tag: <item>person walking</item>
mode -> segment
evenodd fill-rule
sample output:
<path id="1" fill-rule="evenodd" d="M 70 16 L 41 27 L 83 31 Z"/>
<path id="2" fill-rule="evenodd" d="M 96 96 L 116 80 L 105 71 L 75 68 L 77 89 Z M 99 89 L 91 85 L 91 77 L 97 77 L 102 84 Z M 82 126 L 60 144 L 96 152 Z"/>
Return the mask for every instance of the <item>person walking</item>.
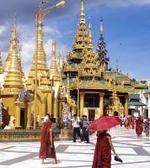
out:
<path id="1" fill-rule="evenodd" d="M 144 123 L 144 132 L 148 138 L 149 135 L 150 129 L 150 123 L 148 119 L 146 119 Z"/>
<path id="2" fill-rule="evenodd" d="M 116 153 L 116 152 L 112 143 L 111 136 L 108 132 L 107 134 L 107 130 L 102 130 L 104 131 L 98 131 L 97 134 L 97 139 L 94 155 L 93 163 L 92 168 L 111 168 L 111 149 L 115 155 L 115 160 L 118 161 L 122 162 L 122 161 Z"/>
<path id="3" fill-rule="evenodd" d="M 89 129 L 88 131 L 89 121 L 87 120 L 87 116 L 85 115 L 83 115 L 82 118 L 82 125 L 81 123 L 82 127 L 82 141 L 87 141 L 85 142 L 89 143 Z"/>
<path id="4" fill-rule="evenodd" d="M 73 142 L 76 142 L 77 136 L 80 138 L 81 141 L 80 127 L 80 120 L 78 116 L 77 118 L 77 114 L 74 114 L 74 118 L 72 119 L 73 133 Z"/>
<path id="5" fill-rule="evenodd" d="M 114 159 L 117 161 L 123 162 L 118 156 L 116 153 L 116 152 L 112 143 L 111 136 L 108 132 L 107 134 L 107 130 L 112 128 L 118 125 L 120 125 L 121 119 L 117 116 L 101 116 L 100 118 L 95 120 L 96 121 L 91 122 L 88 128 L 90 130 L 97 131 L 97 140 L 94 155 L 93 159 L 93 163 L 92 168 L 111 168 L 111 149 L 115 155 Z"/>
<path id="6" fill-rule="evenodd" d="M 136 121 L 136 130 L 135 128 L 136 132 L 136 133 L 138 137 L 142 135 L 143 129 L 143 120 L 141 116 L 139 116 L 139 117 Z"/>
<path id="7" fill-rule="evenodd" d="M 55 149 L 54 142 L 54 137 L 52 129 L 52 122 L 51 122 L 49 117 L 47 114 L 44 118 L 44 120 L 41 130 L 40 146 L 39 154 L 39 158 L 43 161 L 40 163 L 44 164 L 44 160 L 47 158 L 53 158 L 55 161 L 56 164 L 57 162 Z"/>

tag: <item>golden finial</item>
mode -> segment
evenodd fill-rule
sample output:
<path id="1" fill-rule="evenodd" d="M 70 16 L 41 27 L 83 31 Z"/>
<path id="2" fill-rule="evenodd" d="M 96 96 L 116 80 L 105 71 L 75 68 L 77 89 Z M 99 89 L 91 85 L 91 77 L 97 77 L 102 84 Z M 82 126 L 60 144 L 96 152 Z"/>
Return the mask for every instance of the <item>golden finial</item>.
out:
<path id="1" fill-rule="evenodd" d="M 16 17 L 14 17 L 13 22 L 11 33 L 11 41 L 13 41 L 16 46 L 17 41 L 17 37 L 16 26 Z"/>
<path id="2" fill-rule="evenodd" d="M 91 27 L 92 27 L 90 23 L 89 22 L 88 27 L 89 37 L 92 38 L 92 34 Z"/>
<path id="3" fill-rule="evenodd" d="M 81 0 L 80 14 L 80 23 L 85 23 L 85 17 L 84 4 L 84 0 Z"/>
<path id="4" fill-rule="evenodd" d="M 100 34 L 103 35 L 104 35 L 104 28 L 103 23 L 103 19 L 101 17 L 100 22 Z"/>

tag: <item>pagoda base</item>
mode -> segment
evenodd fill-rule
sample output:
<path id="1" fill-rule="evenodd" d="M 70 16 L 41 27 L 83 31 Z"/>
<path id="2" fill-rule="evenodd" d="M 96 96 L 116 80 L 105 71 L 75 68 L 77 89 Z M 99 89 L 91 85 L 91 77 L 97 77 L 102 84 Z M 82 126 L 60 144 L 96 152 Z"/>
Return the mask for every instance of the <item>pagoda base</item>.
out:
<path id="1" fill-rule="evenodd" d="M 65 127 L 66 128 L 61 129 L 61 132 L 59 136 L 60 140 L 72 140 L 72 129 L 69 129 Z"/>

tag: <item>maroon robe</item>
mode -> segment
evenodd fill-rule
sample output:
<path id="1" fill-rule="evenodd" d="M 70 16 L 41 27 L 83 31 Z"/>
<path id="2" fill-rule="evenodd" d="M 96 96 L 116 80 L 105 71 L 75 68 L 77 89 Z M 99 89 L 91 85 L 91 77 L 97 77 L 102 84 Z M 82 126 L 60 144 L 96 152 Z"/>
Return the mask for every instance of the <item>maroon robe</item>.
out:
<path id="1" fill-rule="evenodd" d="M 52 135 L 50 135 L 50 130 L 52 125 L 51 121 L 47 121 L 49 122 L 44 122 L 41 130 L 41 137 L 40 142 L 41 142 L 39 154 L 39 158 L 41 159 L 52 158 L 56 159 L 56 155 L 54 143 L 54 139 L 53 132 L 52 133 L 51 131 Z M 52 142 L 50 140 L 50 136 L 52 136 Z M 52 143 L 52 147 L 51 146 Z"/>
<path id="2" fill-rule="evenodd" d="M 142 134 L 143 130 L 143 120 L 140 118 L 139 117 L 136 121 L 136 132 L 137 136 L 140 136 Z"/>
<path id="3" fill-rule="evenodd" d="M 108 135 L 110 138 L 110 135 L 108 133 L 104 132 L 102 133 L 98 133 L 97 136 L 97 142 L 96 144 L 94 156 L 92 168 L 111 168 L 111 147 L 109 142 Z"/>

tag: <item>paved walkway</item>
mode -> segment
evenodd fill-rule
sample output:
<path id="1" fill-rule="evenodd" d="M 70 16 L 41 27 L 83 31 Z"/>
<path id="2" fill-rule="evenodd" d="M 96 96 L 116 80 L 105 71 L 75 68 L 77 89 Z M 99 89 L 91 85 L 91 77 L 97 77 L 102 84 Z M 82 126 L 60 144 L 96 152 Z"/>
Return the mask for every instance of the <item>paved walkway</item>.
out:
<path id="1" fill-rule="evenodd" d="M 54 161 L 50 159 L 46 160 L 46 164 L 42 165 L 41 166 L 40 161 L 38 158 L 39 142 L 34 142 L 6 143 L 0 143 L 0 168 L 91 168 L 93 157 L 94 150 L 95 146 L 94 146 L 96 138 L 94 134 L 91 138 L 91 144 L 83 144 L 78 142 L 74 143 L 70 141 L 63 141 L 55 142 L 57 152 L 58 164 L 54 164 Z M 121 163 L 114 161 L 112 154 L 112 168 L 150 168 L 150 139 L 145 137 L 144 134 L 143 137 L 137 138 L 133 130 L 128 130 L 119 127 L 111 130 L 111 134 L 113 139 L 113 143 L 117 152 L 124 162 Z"/>

